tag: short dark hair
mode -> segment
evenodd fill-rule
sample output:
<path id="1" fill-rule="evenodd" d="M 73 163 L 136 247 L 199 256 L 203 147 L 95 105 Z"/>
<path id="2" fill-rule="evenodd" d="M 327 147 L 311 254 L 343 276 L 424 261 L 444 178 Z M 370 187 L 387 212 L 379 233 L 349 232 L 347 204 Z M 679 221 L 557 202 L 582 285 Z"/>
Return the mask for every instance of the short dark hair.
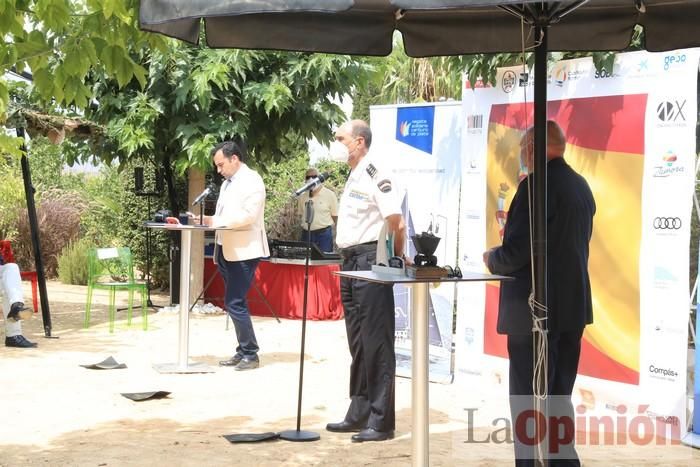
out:
<path id="1" fill-rule="evenodd" d="M 355 137 L 362 137 L 365 142 L 365 146 L 368 150 L 370 148 L 372 141 L 372 133 L 370 128 L 368 124 L 362 120 L 352 120 L 352 135 Z"/>
<path id="2" fill-rule="evenodd" d="M 217 152 L 221 150 L 224 156 L 230 160 L 235 154 L 241 162 L 245 162 L 245 144 L 241 140 L 235 141 L 231 140 L 227 140 L 219 143 L 213 147 L 210 152 L 210 156 L 214 157 Z"/>

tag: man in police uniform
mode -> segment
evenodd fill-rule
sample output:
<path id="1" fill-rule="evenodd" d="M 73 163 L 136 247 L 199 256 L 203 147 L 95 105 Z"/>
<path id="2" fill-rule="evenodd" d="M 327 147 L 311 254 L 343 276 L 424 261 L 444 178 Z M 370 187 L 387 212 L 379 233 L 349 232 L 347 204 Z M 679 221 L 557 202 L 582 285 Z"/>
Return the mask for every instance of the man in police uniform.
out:
<path id="1" fill-rule="evenodd" d="M 327 424 L 327 430 L 334 432 L 359 432 L 351 437 L 353 442 L 381 441 L 393 438 L 395 426 L 395 407 L 394 394 L 395 372 L 394 331 L 394 299 L 392 286 L 353 279 L 341 278 L 341 291 L 349 348 L 352 359 L 350 370 L 350 405 L 343 421 Z M 336 238 L 336 242 L 343 259 L 343 271 L 369 270 L 376 260 L 378 236 L 385 226 L 388 233 L 393 235 L 395 252 L 404 252 L 406 233 L 405 225 L 401 212 L 401 201 L 385 171 L 381 171 L 367 155 L 371 142 L 371 130 L 365 121 L 353 120 L 342 125 L 336 132 L 331 148 L 331 157 L 335 160 L 347 162 L 351 170 L 340 201 Z"/>
<path id="2" fill-rule="evenodd" d="M 311 241 L 317 245 L 321 251 L 328 252 L 333 251 L 333 238 L 332 225 L 337 222 L 338 210 L 338 205 L 337 198 L 334 192 L 323 185 L 323 183 L 318 183 L 317 187 L 313 188 L 310 194 L 308 191 L 301 194 L 297 201 L 297 209 L 300 214 L 302 231 L 301 237 L 301 241 L 307 242 L 310 233 Z M 313 200 L 314 212 L 314 216 L 311 223 L 311 229 L 307 230 L 309 226 L 306 220 L 305 209 L 306 203 L 310 198 Z M 318 169 L 311 167 L 306 170 L 305 181 L 307 182 L 319 176 Z"/>

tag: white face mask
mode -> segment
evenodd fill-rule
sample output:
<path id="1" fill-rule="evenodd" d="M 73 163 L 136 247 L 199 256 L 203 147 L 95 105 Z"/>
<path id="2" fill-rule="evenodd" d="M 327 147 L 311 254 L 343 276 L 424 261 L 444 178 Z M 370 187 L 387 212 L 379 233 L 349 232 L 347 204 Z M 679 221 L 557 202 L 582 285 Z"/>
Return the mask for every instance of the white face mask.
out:
<path id="1" fill-rule="evenodd" d="M 329 156 L 331 160 L 338 162 L 347 163 L 349 158 L 349 151 L 346 145 L 338 141 L 334 141 L 330 144 L 329 151 Z"/>

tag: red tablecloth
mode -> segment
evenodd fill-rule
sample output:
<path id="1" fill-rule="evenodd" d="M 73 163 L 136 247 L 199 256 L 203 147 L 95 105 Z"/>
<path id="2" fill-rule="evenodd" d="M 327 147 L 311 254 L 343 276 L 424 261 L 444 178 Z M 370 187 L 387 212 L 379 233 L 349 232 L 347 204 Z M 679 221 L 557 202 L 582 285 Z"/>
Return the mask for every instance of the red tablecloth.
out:
<path id="1" fill-rule="evenodd" d="M 254 286 L 250 290 L 247 297 L 251 314 L 259 316 L 273 316 L 263 299 L 264 297 L 280 318 L 301 319 L 303 311 L 304 273 L 304 265 L 279 264 L 261 261 L 256 271 Z M 339 289 L 339 278 L 332 273 L 339 270 L 339 264 L 319 265 L 309 267 L 309 277 L 307 319 L 314 320 L 335 320 L 343 318 L 343 312 Z M 204 294 L 205 300 L 223 308 L 224 285 L 223 281 L 211 259 L 205 258 L 204 282 L 207 283 L 212 274 L 217 274 Z"/>

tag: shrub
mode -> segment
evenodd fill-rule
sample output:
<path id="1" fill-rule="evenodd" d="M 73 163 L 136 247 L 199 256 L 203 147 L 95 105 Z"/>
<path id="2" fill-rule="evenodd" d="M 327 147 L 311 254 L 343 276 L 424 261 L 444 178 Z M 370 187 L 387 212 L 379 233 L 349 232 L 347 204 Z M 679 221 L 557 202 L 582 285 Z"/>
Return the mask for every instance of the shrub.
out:
<path id="1" fill-rule="evenodd" d="M 84 238 L 79 240 L 70 242 L 61 252 L 58 258 L 58 277 L 61 282 L 65 284 L 82 285 L 87 285 L 88 273 L 88 250 L 95 247 L 89 239 Z"/>
<path id="2" fill-rule="evenodd" d="M 42 194 L 42 199 L 36 208 L 39 231 L 39 235 L 45 272 L 48 277 L 55 277 L 58 263 L 58 257 L 62 249 L 80 235 L 80 219 L 87 205 L 78 193 L 54 189 Z M 21 269 L 34 269 L 34 258 L 29 221 L 26 208 L 21 211 L 17 224 L 18 236 L 13 247 L 17 262 Z"/>

